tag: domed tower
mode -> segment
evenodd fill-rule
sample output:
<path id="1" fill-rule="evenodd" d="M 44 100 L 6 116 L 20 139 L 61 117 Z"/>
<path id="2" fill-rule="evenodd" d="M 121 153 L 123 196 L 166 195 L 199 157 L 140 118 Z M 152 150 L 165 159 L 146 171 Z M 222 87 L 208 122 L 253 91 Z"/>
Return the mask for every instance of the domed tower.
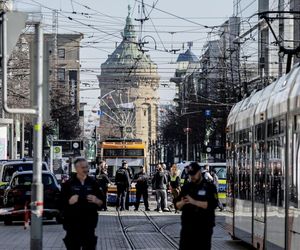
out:
<path id="1" fill-rule="evenodd" d="M 109 137 L 114 137 L 135 138 L 142 139 L 148 147 L 150 141 L 156 140 L 157 134 L 158 115 L 157 111 L 158 103 L 158 95 L 159 77 L 157 71 L 157 65 L 151 61 L 150 56 L 143 53 L 139 48 L 135 31 L 130 14 L 130 6 L 126 20 L 126 24 L 122 36 L 122 41 L 115 50 L 101 66 L 101 73 L 98 77 L 101 94 L 100 97 L 100 137 L 102 141 Z"/>

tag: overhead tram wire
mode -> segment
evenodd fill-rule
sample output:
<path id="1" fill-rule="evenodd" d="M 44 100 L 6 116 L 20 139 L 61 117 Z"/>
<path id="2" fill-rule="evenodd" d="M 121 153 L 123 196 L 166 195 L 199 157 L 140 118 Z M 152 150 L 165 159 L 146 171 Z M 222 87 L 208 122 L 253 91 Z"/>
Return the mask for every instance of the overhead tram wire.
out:
<path id="1" fill-rule="evenodd" d="M 178 19 L 180 19 L 193 24 L 204 27 L 205 28 L 220 27 L 220 25 L 216 26 L 212 26 L 206 25 L 196 22 L 193 21 L 184 17 L 179 16 L 174 14 L 158 8 L 155 6 L 152 8 L 158 11 L 174 17 Z M 134 0 L 137 2 L 142 3 L 142 0 Z M 150 7 L 152 7 L 152 6 L 146 3 L 143 4 L 146 5 Z"/>

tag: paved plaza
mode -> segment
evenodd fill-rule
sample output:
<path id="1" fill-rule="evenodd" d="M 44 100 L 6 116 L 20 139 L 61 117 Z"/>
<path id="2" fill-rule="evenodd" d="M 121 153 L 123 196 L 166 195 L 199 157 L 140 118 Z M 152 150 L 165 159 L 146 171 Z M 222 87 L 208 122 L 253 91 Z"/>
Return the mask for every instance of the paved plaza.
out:
<path id="1" fill-rule="evenodd" d="M 179 244 L 180 222 L 180 214 L 175 214 L 170 212 L 160 213 L 152 211 L 146 213 L 142 211 L 137 212 L 131 211 L 120 212 L 120 215 L 111 207 L 109 212 L 99 212 L 99 223 L 96 231 L 98 238 L 98 249 L 110 249 L 108 250 L 127 249 L 177 249 Z M 4 226 L 3 222 L 0 222 L 0 238 L 1 240 L 0 249 L 13 250 L 29 249 L 30 241 L 30 228 L 24 230 L 23 223 L 15 223 L 11 226 Z M 232 240 L 224 229 L 225 216 L 226 212 L 222 212 L 217 215 L 216 226 L 214 230 L 213 241 L 213 249 L 218 249 L 227 250 L 233 249 L 240 250 L 249 249 L 240 242 Z M 54 221 L 46 221 L 44 225 L 43 249 L 65 249 L 62 240 L 65 234 L 61 225 L 57 225 Z"/>

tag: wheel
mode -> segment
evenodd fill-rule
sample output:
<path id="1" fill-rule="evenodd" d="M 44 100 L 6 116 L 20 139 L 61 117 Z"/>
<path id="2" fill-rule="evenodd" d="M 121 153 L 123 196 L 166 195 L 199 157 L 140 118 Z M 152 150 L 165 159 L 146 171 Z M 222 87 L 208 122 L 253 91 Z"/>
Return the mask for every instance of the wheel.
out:
<path id="1" fill-rule="evenodd" d="M 7 225 L 12 225 L 12 220 L 11 216 L 4 216 L 4 225 L 9 226 Z"/>

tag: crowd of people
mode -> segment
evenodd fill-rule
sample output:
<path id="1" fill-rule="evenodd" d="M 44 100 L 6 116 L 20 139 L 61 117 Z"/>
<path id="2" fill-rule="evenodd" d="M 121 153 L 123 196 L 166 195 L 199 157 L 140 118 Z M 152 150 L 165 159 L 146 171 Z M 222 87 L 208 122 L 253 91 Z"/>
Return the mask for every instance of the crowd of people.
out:
<path id="1" fill-rule="evenodd" d="M 167 170 L 166 164 L 160 163 L 156 165 L 155 172 L 150 175 L 147 173 L 144 166 L 140 166 L 138 173 L 134 174 L 132 170 L 128 165 L 128 164 L 124 159 L 120 168 L 116 171 L 115 178 L 115 183 L 117 190 L 116 208 L 118 211 L 129 210 L 130 203 L 133 203 L 135 212 L 139 210 L 141 198 L 142 198 L 145 207 L 145 211 L 150 211 L 149 204 L 149 187 L 152 186 L 152 193 L 155 195 L 157 204 L 154 210 L 158 212 L 169 212 L 173 210 L 173 208 L 176 214 L 178 211 L 175 202 L 181 191 L 181 187 L 191 181 L 188 172 L 188 165 L 184 168 L 182 173 L 175 163 Z M 104 203 L 100 210 L 107 211 L 107 196 L 108 188 L 112 183 L 108 176 L 108 166 L 105 161 L 100 161 L 95 173 L 96 180 L 98 183 L 103 193 Z M 206 181 L 214 184 L 218 191 L 218 177 L 214 169 L 210 169 L 207 164 L 201 171 L 202 176 Z M 130 202 L 130 192 L 132 187 L 132 183 L 134 183 L 135 189 L 135 202 Z M 220 210 L 223 210 L 223 206 L 221 202 L 218 201 L 218 206 Z M 168 205 L 168 196 L 171 196 L 172 204 Z"/>
<path id="2" fill-rule="evenodd" d="M 142 197 L 145 208 L 145 211 L 150 211 L 148 197 L 148 193 L 149 185 L 152 185 L 152 190 L 156 198 L 156 206 L 155 211 L 160 212 L 170 212 L 172 206 L 177 214 L 180 209 L 182 212 L 182 225 L 180 245 L 180 249 L 193 249 L 191 243 L 194 237 L 202 237 L 206 249 L 210 249 L 211 244 L 211 240 L 214 224 L 215 209 L 218 205 L 223 210 L 222 204 L 218 200 L 217 190 L 218 184 L 217 174 L 207 166 L 202 170 L 198 163 L 192 163 L 184 169 L 182 175 L 175 164 L 171 166 L 170 170 L 167 170 L 165 164 L 157 164 L 154 174 L 150 177 L 145 170 L 144 166 L 140 166 L 139 172 L 134 174 L 126 161 L 124 160 L 121 167 L 116 171 L 115 178 L 115 182 L 117 190 L 117 195 L 116 208 L 118 211 L 129 210 L 130 200 L 130 192 L 132 183 L 135 183 L 136 192 L 134 206 L 135 211 L 139 211 L 140 201 Z M 111 182 L 108 176 L 108 166 L 104 160 L 100 162 L 94 178 L 88 175 L 88 164 L 85 159 L 81 158 L 74 161 L 76 174 L 62 185 L 62 208 L 64 220 L 63 226 L 66 231 L 66 236 L 64 240 L 67 249 L 80 249 L 78 246 L 86 247 L 86 249 L 95 249 L 97 238 L 95 235 L 95 229 L 97 225 L 98 217 L 97 211 L 102 210 L 107 211 L 107 198 L 108 188 Z M 172 205 L 168 206 L 168 192 L 172 195 Z M 202 230 L 199 235 L 200 228 Z"/>

